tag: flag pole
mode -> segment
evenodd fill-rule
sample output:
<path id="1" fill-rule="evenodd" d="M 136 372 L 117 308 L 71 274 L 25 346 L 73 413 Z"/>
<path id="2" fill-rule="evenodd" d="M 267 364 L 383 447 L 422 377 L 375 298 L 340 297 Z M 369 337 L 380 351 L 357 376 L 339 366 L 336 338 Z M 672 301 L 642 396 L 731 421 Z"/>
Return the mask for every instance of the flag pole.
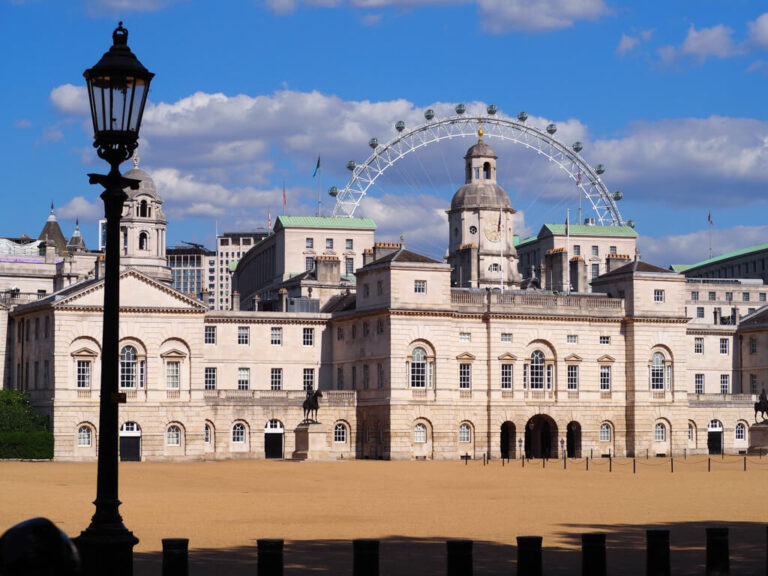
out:
<path id="1" fill-rule="evenodd" d="M 286 192 L 285 181 L 283 181 L 283 215 L 285 218 L 286 204 Z"/>
<path id="2" fill-rule="evenodd" d="M 318 170 L 318 192 L 317 203 L 318 201 L 317 210 L 317 215 L 319 218 L 321 211 L 321 177 L 322 169 L 319 165 Z"/>
<path id="3" fill-rule="evenodd" d="M 565 272 L 566 282 L 566 293 L 570 294 L 571 289 L 570 278 L 570 266 L 569 262 L 570 242 L 570 227 L 569 220 L 570 210 L 571 209 L 567 208 L 566 227 L 566 259 Z"/>
<path id="4" fill-rule="evenodd" d="M 711 218 L 711 210 L 708 214 L 708 218 L 709 240 L 709 257 L 711 260 L 712 256 L 712 227 L 714 223 Z"/>
<path id="5" fill-rule="evenodd" d="M 500 207 L 499 222 L 499 226 L 502 230 L 500 249 L 500 290 L 503 294 L 504 284 L 504 260 L 503 255 L 504 243 L 505 239 L 504 230 L 505 226 L 502 228 L 502 210 Z"/>

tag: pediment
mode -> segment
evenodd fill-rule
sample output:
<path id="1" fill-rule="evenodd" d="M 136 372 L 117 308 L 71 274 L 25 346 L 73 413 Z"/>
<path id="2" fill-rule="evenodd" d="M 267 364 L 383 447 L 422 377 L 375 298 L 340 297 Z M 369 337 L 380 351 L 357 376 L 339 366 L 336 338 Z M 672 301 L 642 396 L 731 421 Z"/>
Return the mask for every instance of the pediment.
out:
<path id="1" fill-rule="evenodd" d="M 597 359 L 598 363 L 611 363 L 615 362 L 615 358 L 607 354 L 602 356 Z"/>
<path id="2" fill-rule="evenodd" d="M 563 359 L 567 362 L 580 362 L 584 359 L 578 355 L 574 353 L 573 353 L 569 355 Z"/>
<path id="3" fill-rule="evenodd" d="M 458 360 L 464 360 L 473 361 L 477 358 L 475 356 L 467 352 L 465 352 L 460 354 L 455 358 Z"/>
<path id="4" fill-rule="evenodd" d="M 513 362 L 517 360 L 516 356 L 508 352 L 505 353 L 498 357 L 498 360 L 503 361 L 509 361 Z"/>
<path id="5" fill-rule="evenodd" d="M 180 292 L 165 284 L 159 282 L 142 273 L 132 269 L 127 269 L 120 274 L 120 308 L 191 310 L 206 311 L 207 307 L 202 303 Z M 83 289 L 67 296 L 56 302 L 56 307 L 102 307 L 104 296 L 104 280 L 83 287 Z"/>
<path id="6" fill-rule="evenodd" d="M 82 357 L 90 357 L 94 358 L 98 356 L 98 353 L 88 348 L 83 347 L 71 353 L 71 356 Z"/>
<path id="7" fill-rule="evenodd" d="M 166 359 L 181 359 L 186 358 L 186 354 L 180 350 L 176 349 L 171 349 L 171 350 L 164 352 L 160 354 L 161 358 Z"/>

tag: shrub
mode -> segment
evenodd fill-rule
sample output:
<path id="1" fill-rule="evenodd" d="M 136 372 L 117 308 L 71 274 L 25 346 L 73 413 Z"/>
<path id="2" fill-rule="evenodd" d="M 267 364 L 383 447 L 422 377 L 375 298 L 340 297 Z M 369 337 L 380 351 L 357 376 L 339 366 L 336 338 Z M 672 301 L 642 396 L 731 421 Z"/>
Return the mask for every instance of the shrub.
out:
<path id="1" fill-rule="evenodd" d="M 24 392 L 13 390 L 0 390 L 0 459 L 16 458 L 29 459 L 49 459 L 53 457 L 53 449 L 54 441 L 53 436 L 47 429 L 48 419 L 34 410 L 29 401 L 28 397 Z"/>
<path id="2" fill-rule="evenodd" d="M 54 438 L 50 432 L 43 430 L 44 431 L 10 432 L 4 432 L 0 433 L 0 459 L 51 459 L 53 455 Z"/>

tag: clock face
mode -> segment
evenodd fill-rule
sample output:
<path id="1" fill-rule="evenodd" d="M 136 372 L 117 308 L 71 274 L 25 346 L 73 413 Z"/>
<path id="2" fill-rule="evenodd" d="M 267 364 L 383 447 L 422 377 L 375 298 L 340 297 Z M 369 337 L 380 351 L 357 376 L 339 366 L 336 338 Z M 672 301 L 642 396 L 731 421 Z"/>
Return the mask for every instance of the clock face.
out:
<path id="1" fill-rule="evenodd" d="M 494 219 L 486 222 L 484 226 L 484 232 L 487 239 L 491 242 L 499 242 L 501 238 L 501 232 L 498 228 L 498 221 Z"/>
<path id="2" fill-rule="evenodd" d="M 477 227 L 473 225 L 469 227 L 469 231 L 471 235 L 472 233 L 473 235 L 477 233 Z"/>

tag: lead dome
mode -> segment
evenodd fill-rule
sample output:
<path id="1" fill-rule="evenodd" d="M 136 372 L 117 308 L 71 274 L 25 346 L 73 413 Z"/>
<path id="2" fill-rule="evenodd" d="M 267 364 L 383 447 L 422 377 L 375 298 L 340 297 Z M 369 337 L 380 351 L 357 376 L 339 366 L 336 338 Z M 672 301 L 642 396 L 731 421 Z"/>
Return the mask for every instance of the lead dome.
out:
<path id="1" fill-rule="evenodd" d="M 468 208 L 511 208 L 511 202 L 507 193 L 496 181 L 496 161 L 497 157 L 493 149 L 480 138 L 477 143 L 470 147 L 465 155 L 466 177 L 465 184 L 456 191 L 451 202 L 451 210 L 458 210 Z"/>

